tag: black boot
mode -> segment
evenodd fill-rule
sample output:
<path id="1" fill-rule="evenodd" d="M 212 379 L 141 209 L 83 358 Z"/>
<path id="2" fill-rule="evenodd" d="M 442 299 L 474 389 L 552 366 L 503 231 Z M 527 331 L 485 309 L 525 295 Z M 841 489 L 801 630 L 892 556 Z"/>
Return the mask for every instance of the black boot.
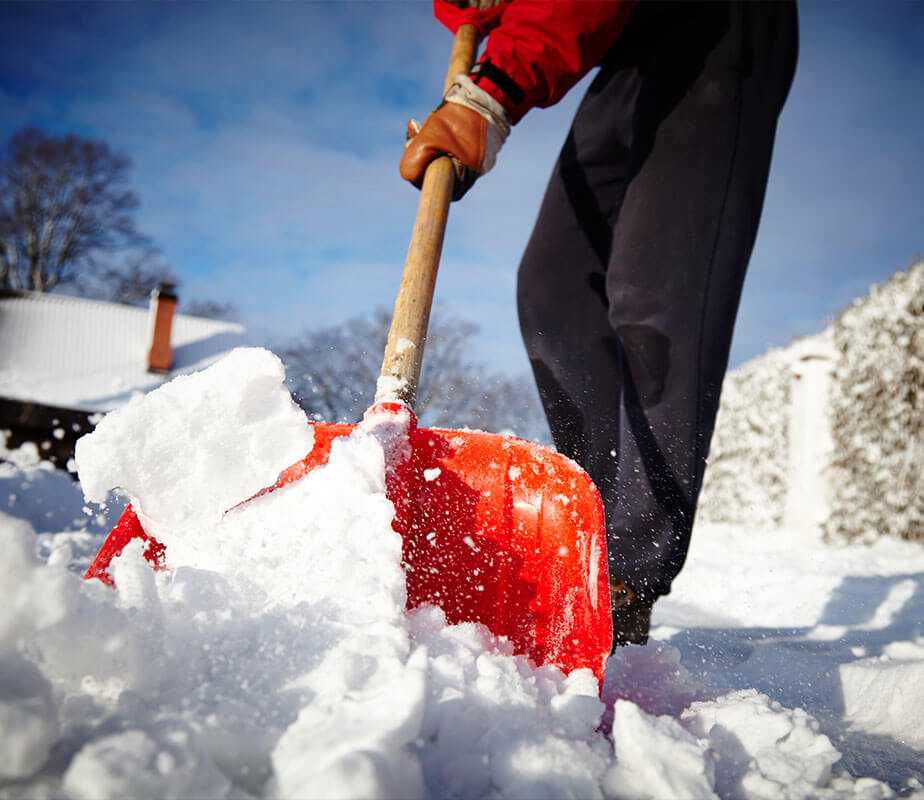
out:
<path id="1" fill-rule="evenodd" d="M 615 578 L 611 583 L 610 589 L 613 626 L 613 648 L 630 644 L 643 645 L 647 643 L 650 625 L 650 620 L 653 603 L 637 595 L 629 585 Z"/>

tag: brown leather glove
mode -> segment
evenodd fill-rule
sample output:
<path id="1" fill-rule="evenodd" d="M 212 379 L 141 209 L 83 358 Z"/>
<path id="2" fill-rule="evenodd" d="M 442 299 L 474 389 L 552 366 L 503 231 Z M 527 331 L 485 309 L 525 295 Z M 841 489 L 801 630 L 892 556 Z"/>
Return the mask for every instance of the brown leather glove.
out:
<path id="1" fill-rule="evenodd" d="M 399 167 L 401 177 L 420 188 L 428 165 L 442 155 L 452 156 L 456 171 L 453 199 L 458 200 L 464 195 L 478 177 L 493 168 L 497 153 L 509 133 L 510 123 L 502 107 L 492 98 L 476 86 L 466 76 L 458 76 L 442 104 L 428 116 L 423 126 L 419 128 L 413 120 L 408 124 L 408 138 Z"/>

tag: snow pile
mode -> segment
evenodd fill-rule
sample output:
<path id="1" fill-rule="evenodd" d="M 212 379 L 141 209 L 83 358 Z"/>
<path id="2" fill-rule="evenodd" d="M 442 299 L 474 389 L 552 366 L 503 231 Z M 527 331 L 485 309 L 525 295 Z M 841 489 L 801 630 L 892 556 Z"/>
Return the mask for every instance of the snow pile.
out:
<path id="1" fill-rule="evenodd" d="M 791 374 L 784 350 L 772 350 L 728 374 L 723 384 L 721 400 L 699 502 L 698 514 L 703 520 L 771 527 L 781 524 L 786 499 L 788 464 L 788 419 Z"/>
<path id="2" fill-rule="evenodd" d="M 832 484 L 835 492 L 834 511 L 826 529 L 830 535 L 847 539 L 864 538 L 883 534 L 924 541 L 924 373 L 924 261 L 898 274 L 881 286 L 874 287 L 870 296 L 854 302 L 834 324 L 835 343 L 840 353 L 832 399 L 832 429 L 836 450 Z"/>
<path id="3" fill-rule="evenodd" d="M 440 609 L 425 606 L 406 613 L 400 538 L 391 528 L 393 509 L 385 494 L 383 447 L 373 427 L 335 441 L 328 464 L 295 483 L 222 514 L 228 485 L 249 486 L 250 460 L 237 457 L 268 404 L 284 423 L 289 418 L 270 355 L 252 352 L 233 356 L 255 379 L 228 380 L 235 370 L 222 363 L 196 376 L 195 389 L 153 394 L 96 428 L 103 433 L 81 450 L 81 470 L 96 497 L 110 480 L 136 499 L 168 544 L 169 570 L 154 573 L 143 560 L 140 543 L 129 545 L 110 567 L 117 589 L 82 580 L 68 568 L 73 556 L 66 539 L 42 561 L 28 523 L 0 515 L 0 553 L 5 569 L 0 620 L 0 796 L 127 797 L 491 797 L 671 798 L 706 797 L 878 798 L 892 796 L 886 785 L 837 772 L 838 751 L 809 713 L 785 708 L 762 693 L 715 686 L 688 666 L 681 642 L 625 650 L 610 660 L 604 707 L 591 673 L 534 666 L 477 624 L 447 625 Z M 147 459 L 172 454 L 168 439 L 193 433 L 207 456 L 197 461 L 189 451 L 161 473 Z M 273 477 L 293 459 L 280 449 L 277 460 L 252 452 L 253 467 Z M 154 420 L 158 429 L 142 436 L 131 424 Z M 214 468 L 221 453 L 230 454 L 222 468 Z"/>

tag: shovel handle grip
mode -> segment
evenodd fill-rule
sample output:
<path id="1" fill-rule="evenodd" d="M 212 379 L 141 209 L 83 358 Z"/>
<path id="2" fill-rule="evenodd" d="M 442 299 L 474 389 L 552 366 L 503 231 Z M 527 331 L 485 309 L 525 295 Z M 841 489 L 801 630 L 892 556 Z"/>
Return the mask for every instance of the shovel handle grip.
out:
<path id="1" fill-rule="evenodd" d="M 398 399 L 413 407 L 416 396 L 435 285 L 455 176 L 450 157 L 443 156 L 433 161 L 427 168 L 422 185 L 417 214 L 405 262 L 403 274 L 396 300 L 378 384 L 376 401 Z M 447 73 L 444 91 L 448 89 L 456 75 L 468 73 L 476 55 L 479 39 L 477 28 L 471 25 L 462 25 L 457 31 Z"/>

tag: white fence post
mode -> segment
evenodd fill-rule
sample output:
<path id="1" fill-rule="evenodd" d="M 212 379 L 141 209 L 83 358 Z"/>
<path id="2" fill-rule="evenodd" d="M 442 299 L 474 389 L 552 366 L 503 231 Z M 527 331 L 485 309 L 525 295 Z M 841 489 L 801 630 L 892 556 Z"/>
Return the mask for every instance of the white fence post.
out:
<path id="1" fill-rule="evenodd" d="M 790 349 L 792 382 L 789 424 L 789 465 L 784 520 L 785 527 L 802 531 L 809 535 L 820 535 L 822 526 L 830 514 L 832 496 L 829 467 L 833 451 L 830 421 L 830 393 L 836 353 L 833 346 L 831 332 L 828 328 L 823 333 L 796 342 Z"/>

